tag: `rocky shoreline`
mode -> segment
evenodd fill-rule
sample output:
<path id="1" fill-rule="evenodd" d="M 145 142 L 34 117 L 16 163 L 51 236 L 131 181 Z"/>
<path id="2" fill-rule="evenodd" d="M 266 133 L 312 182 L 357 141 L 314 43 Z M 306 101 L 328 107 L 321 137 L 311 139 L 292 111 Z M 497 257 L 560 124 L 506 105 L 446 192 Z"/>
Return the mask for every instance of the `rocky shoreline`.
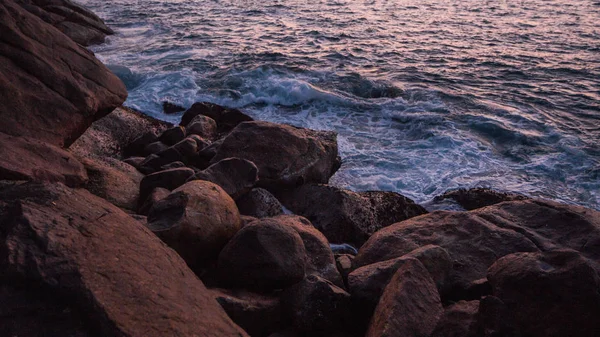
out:
<path id="1" fill-rule="evenodd" d="M 450 202 L 459 211 L 430 211 L 398 193 L 377 191 L 355 192 L 328 185 L 329 179 L 341 166 L 335 133 L 255 120 L 241 111 L 201 101 L 184 110 L 167 104 L 168 110 L 183 114 L 179 126 L 162 122 L 121 106 L 127 95 L 124 84 L 82 46 L 102 42 L 111 31 L 96 15 L 67 0 L 3 0 L 0 4 L 0 164 L 0 336 L 435 336 L 440 337 L 513 336 L 599 336 L 600 328 L 600 211 L 484 189 L 450 191 L 435 199 L 438 204 Z"/>

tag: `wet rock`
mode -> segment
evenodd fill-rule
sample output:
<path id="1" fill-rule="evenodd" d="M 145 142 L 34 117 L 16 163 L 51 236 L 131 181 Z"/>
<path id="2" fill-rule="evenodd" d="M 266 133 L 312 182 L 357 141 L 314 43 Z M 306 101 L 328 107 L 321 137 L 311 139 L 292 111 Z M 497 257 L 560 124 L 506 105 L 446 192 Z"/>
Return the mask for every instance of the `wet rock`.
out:
<path id="1" fill-rule="evenodd" d="M 0 330 L 13 322 L 26 322 L 32 328 L 46 320 L 49 324 L 41 329 L 21 336 L 39 336 L 40 332 L 77 332 L 81 336 L 94 336 L 100 334 L 106 336 L 247 336 L 244 332 L 230 320 L 198 278 L 188 269 L 183 260 L 138 222 L 113 205 L 83 190 L 69 189 L 60 184 L 26 184 L 1 191 L 0 199 L 5 204 L 0 209 L 0 269 L 2 286 L 18 286 L 27 291 L 11 292 L 17 303 L 39 304 L 43 316 L 32 318 L 32 312 L 11 311 L 10 316 L 0 315 Z M 33 303 L 26 299 L 33 294 Z M 58 330 L 52 328 L 63 324 Z M 64 308 L 69 311 L 57 311 Z"/>
<path id="2" fill-rule="evenodd" d="M 285 290 L 282 296 L 282 303 L 283 309 L 291 320 L 292 326 L 299 331 L 311 336 L 330 336 L 332 331 L 338 331 L 349 327 L 351 317 L 350 296 L 347 292 L 328 281 L 316 275 L 308 275 L 305 279 Z"/>
<path id="3" fill-rule="evenodd" d="M 164 101 L 162 105 L 163 109 L 163 112 L 166 114 L 173 114 L 187 110 L 185 108 L 179 105 L 166 101 Z"/>
<path id="4" fill-rule="evenodd" d="M 392 192 L 354 192 L 327 185 L 307 184 L 292 190 L 286 191 L 278 194 L 279 200 L 294 213 L 307 217 L 331 242 L 339 243 L 350 242 L 360 246 L 374 233 L 378 230 L 392 224 L 427 212 L 426 210 L 409 199 L 399 194 Z"/>
<path id="5" fill-rule="evenodd" d="M 461 301 L 445 308 L 444 313 L 440 319 L 431 337 L 473 337 L 480 336 L 478 333 L 477 317 L 479 309 L 479 301 Z"/>
<path id="6" fill-rule="evenodd" d="M 184 126 L 188 126 L 195 117 L 202 115 L 209 117 L 214 120 L 216 120 L 226 108 L 212 103 L 204 102 L 197 102 L 192 105 L 184 114 L 181 120 L 180 125 Z"/>
<path id="7" fill-rule="evenodd" d="M 311 182 L 326 183 L 334 172 L 338 158 L 337 149 L 336 134 L 332 132 L 310 130 L 284 125 L 258 121 L 241 123 L 226 137 L 218 148 L 215 156 L 211 159 L 211 163 L 215 163 L 223 159 L 234 157 L 251 161 L 257 166 L 259 173 L 259 187 L 266 187 L 281 188 L 285 186 L 295 186 L 299 184 Z"/>
<path id="8" fill-rule="evenodd" d="M 177 169 L 172 169 L 149 174 L 142 179 L 140 185 L 140 200 L 146 200 L 146 199 L 152 190 L 158 187 L 165 188 L 169 190 L 173 190 L 184 184 L 189 178 L 193 176 L 195 172 L 189 168 L 175 168 Z"/>
<path id="9" fill-rule="evenodd" d="M 257 220 L 257 222 L 265 223 L 266 222 L 276 222 L 294 229 L 300 236 L 303 242 L 306 251 L 307 257 L 306 274 L 315 274 L 327 280 L 340 287 L 343 287 L 343 280 L 336 266 L 334 256 L 329 246 L 329 243 L 324 235 L 317 230 L 308 220 L 302 217 L 293 215 L 282 215 L 272 218 Z"/>
<path id="10" fill-rule="evenodd" d="M 412 263 L 413 258 L 419 260 L 430 274 L 438 290 L 442 288 L 452 266 L 452 262 L 447 251 L 438 246 L 431 245 L 427 245 L 398 258 L 380 262 L 364 266 L 353 271 L 348 276 L 348 288 L 353 297 L 353 301 L 361 317 L 370 317 L 375 309 L 384 290 L 397 270 L 404 266 L 407 263 Z"/>
<path id="11" fill-rule="evenodd" d="M 600 322 L 597 318 L 600 314 L 600 279 L 595 269 L 577 252 L 570 250 L 558 250 L 546 252 L 512 254 L 499 259 L 489 269 L 488 276 L 494 295 L 504 302 L 511 316 L 504 318 L 511 321 L 519 334 L 525 336 L 574 336 L 589 337 L 596 336 L 600 330 Z"/>
<path id="12" fill-rule="evenodd" d="M 215 289 L 211 290 L 216 299 L 232 320 L 252 336 L 266 336 L 288 325 L 288 320 L 283 317 L 279 298 L 275 296 L 270 296 L 252 293 L 244 291 L 236 291 L 224 289 Z"/>
<path id="13" fill-rule="evenodd" d="M 0 5 L 0 34 L 4 43 L 0 44 L 0 78 L 11 79 L 0 81 L 0 113 L 2 120 L 0 131 L 11 135 L 34 138 L 61 147 L 66 147 L 73 143 L 94 121 L 106 115 L 122 103 L 128 95 L 123 83 L 90 52 L 44 21 L 31 13 L 12 0 L 5 0 Z"/>
<path id="14" fill-rule="evenodd" d="M 411 260 L 398 269 L 385 289 L 373 316 L 366 337 L 406 336 L 429 336 L 434 330 L 440 317 L 443 313 L 443 308 L 435 284 L 426 268 L 416 258 Z"/>
<path id="15" fill-rule="evenodd" d="M 196 174 L 192 179 L 210 181 L 222 187 L 234 200 L 237 199 L 252 189 L 258 180 L 258 170 L 255 164 L 247 160 L 236 158 L 228 158 L 213 164 L 204 170 Z"/>
<path id="16" fill-rule="evenodd" d="M 276 197 L 266 190 L 261 188 L 255 188 L 238 199 L 236 203 L 241 214 L 252 216 L 259 218 L 271 217 L 283 214 L 283 207 Z"/>
<path id="17" fill-rule="evenodd" d="M 164 188 L 158 187 L 153 189 L 149 196 L 143 202 L 137 212 L 142 215 L 148 215 L 149 212 L 153 205 L 164 199 L 170 195 L 171 191 Z"/>
<path id="18" fill-rule="evenodd" d="M 172 248 L 177 251 L 193 270 L 197 271 L 209 262 L 214 261 L 223 247 L 241 227 L 241 222 L 239 214 L 234 202 L 220 187 L 210 182 L 197 180 L 189 182 L 172 191 L 170 195 L 154 204 L 151 208 L 148 215 L 148 228 Z"/>
<path id="19" fill-rule="evenodd" d="M 142 179 L 143 175 L 132 166 L 116 159 L 106 158 L 102 160 L 82 159 L 89 178 L 85 188 L 93 194 L 105 199 L 118 207 L 129 210 L 136 210 L 139 196 L 139 186 Z"/>
<path id="20" fill-rule="evenodd" d="M 217 134 L 217 125 L 215 121 L 211 118 L 203 115 L 197 115 L 186 127 L 186 132 L 188 136 L 194 134 L 199 136 L 203 138 L 211 140 L 215 138 Z"/>
<path id="21" fill-rule="evenodd" d="M 304 279 L 306 267 L 306 253 L 302 239 L 294 229 L 274 221 L 261 220 L 252 222 L 241 229 L 227 244 L 220 253 L 218 261 L 218 269 L 223 283 L 229 286 L 242 288 L 251 290 L 266 291 L 285 288 Z"/>
<path id="22" fill-rule="evenodd" d="M 166 130 L 159 136 L 159 140 L 165 144 L 169 146 L 175 145 L 177 143 L 181 141 L 185 138 L 185 128 L 184 128 L 180 126 L 176 126 Z"/>
<path id="23" fill-rule="evenodd" d="M 51 144 L 28 138 L 10 136 L 0 132 L 0 180 L 16 180 L 39 181 L 61 182 L 73 187 L 81 186 L 87 182 L 88 178 L 87 173 L 83 165 L 70 153 Z"/>
<path id="24" fill-rule="evenodd" d="M 215 104 L 204 102 L 197 103 L 194 103 L 184 114 L 181 121 L 181 125 L 186 126 L 190 125 L 197 116 L 207 116 L 216 122 L 218 133 L 226 133 L 230 131 L 242 122 L 253 121 L 253 119 L 240 111 L 236 109 L 230 109 Z"/>
<path id="25" fill-rule="evenodd" d="M 472 210 L 488 206 L 507 201 L 525 200 L 530 198 L 517 193 L 503 192 L 496 191 L 488 188 L 473 188 L 471 189 L 461 189 L 448 191 L 441 195 L 434 198 L 434 201 L 440 201 L 446 199 L 451 199 L 455 201 L 466 210 Z"/>

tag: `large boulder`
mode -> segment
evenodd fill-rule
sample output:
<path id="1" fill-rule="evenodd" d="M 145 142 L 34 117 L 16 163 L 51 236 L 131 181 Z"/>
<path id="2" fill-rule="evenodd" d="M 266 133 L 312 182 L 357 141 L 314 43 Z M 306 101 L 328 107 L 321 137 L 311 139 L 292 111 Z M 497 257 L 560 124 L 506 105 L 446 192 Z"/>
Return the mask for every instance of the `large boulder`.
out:
<path id="1" fill-rule="evenodd" d="M 371 337 L 421 336 L 429 336 L 434 330 L 440 317 L 443 313 L 443 309 L 437 289 L 427 270 L 417 259 L 412 259 L 397 270 L 384 292 L 374 313 L 366 336 Z"/>
<path id="2" fill-rule="evenodd" d="M 53 145 L 30 138 L 10 136 L 0 132 L 0 180 L 19 180 L 60 182 L 73 187 L 81 186 L 87 182 L 88 176 L 84 167 L 71 153 Z"/>
<path id="3" fill-rule="evenodd" d="M 264 187 L 280 188 L 286 186 L 296 186 L 307 182 L 327 183 L 330 177 L 339 167 L 338 149 L 335 132 L 317 131 L 285 125 L 259 121 L 241 123 L 225 138 L 210 163 L 216 163 L 224 159 L 234 157 L 248 160 L 254 163 L 259 171 L 259 186 Z"/>
<path id="4" fill-rule="evenodd" d="M 334 332 L 349 328 L 351 317 L 350 294 L 326 280 L 315 275 L 308 275 L 305 279 L 285 290 L 282 296 L 282 309 L 290 319 L 294 328 L 308 336 L 329 336 Z"/>
<path id="5" fill-rule="evenodd" d="M 90 52 L 73 41 L 57 29 L 26 10 L 12 0 L 8 0 L 0 2 L 0 80 L 0 119 L 0 131 L 8 134 L 31 137 L 60 146 L 69 146 L 96 120 L 106 115 L 122 103 L 127 96 L 124 84 Z"/>
<path id="6" fill-rule="evenodd" d="M 429 273 L 437 288 L 441 290 L 452 267 L 452 262 L 447 251 L 439 246 L 432 245 L 428 245 L 417 249 L 401 257 L 364 266 L 355 270 L 348 275 L 348 289 L 351 294 L 357 310 L 365 313 L 361 316 L 370 317 L 378 302 L 384 290 L 397 270 L 407 263 L 412 263 L 412 259 L 415 258 L 423 264 Z"/>
<path id="7" fill-rule="evenodd" d="M 18 326 L 7 335 L 38 336 L 44 331 L 56 332 L 48 335 L 67 336 L 74 332 L 79 336 L 91 336 L 99 334 L 107 336 L 247 336 L 230 320 L 198 278 L 187 267 L 182 259 L 142 225 L 113 205 L 83 190 L 72 190 L 60 184 L 39 184 L 29 183 L 0 191 L 0 276 L 1 289 L 8 285 L 12 303 L 24 303 L 29 310 L 19 309 L 0 316 L 0 331 L 18 321 L 27 326 Z M 39 326 L 46 322 L 51 329 L 27 331 L 27 327 Z M 3 305 L 7 302 L 4 293 L 0 291 Z"/>
<path id="8" fill-rule="evenodd" d="M 259 188 L 255 188 L 235 201 L 236 203 L 241 214 L 242 214 L 259 218 L 271 217 L 283 214 L 283 207 L 276 197 L 265 189 Z"/>
<path id="9" fill-rule="evenodd" d="M 488 278 L 493 288 L 493 293 L 506 305 L 509 316 L 502 319 L 511 321 L 518 333 L 523 336 L 544 337 L 574 336 L 585 337 L 599 336 L 600 327 L 600 279 L 595 269 L 577 252 L 570 250 L 559 250 L 555 251 L 532 253 L 518 253 L 506 256 L 500 259 L 489 268 Z"/>
<path id="10" fill-rule="evenodd" d="M 307 255 L 307 265 L 306 270 L 307 274 L 315 274 L 331 282 L 337 286 L 343 287 L 343 280 L 337 268 L 333 253 L 325 236 L 320 232 L 305 218 L 294 215 L 281 215 L 273 218 L 256 220 L 260 222 L 276 222 L 294 229 L 300 236 L 303 242 Z"/>
<path id="11" fill-rule="evenodd" d="M 139 186 L 143 176 L 132 166 L 116 159 L 107 157 L 102 160 L 95 160 L 87 158 L 81 160 L 87 172 L 89 179 L 85 187 L 89 191 L 94 194 L 105 199 L 115 205 L 121 208 L 133 211 L 137 209 L 139 193 Z"/>
<path id="12" fill-rule="evenodd" d="M 295 189 L 278 193 L 279 200 L 293 212 L 309 219 L 331 242 L 338 243 L 350 242 L 360 246 L 375 232 L 387 226 L 412 217 L 427 213 L 424 208 L 416 204 L 412 200 L 394 192 L 373 191 L 365 192 L 353 192 L 332 186 L 317 184 L 306 184 Z"/>
<path id="13" fill-rule="evenodd" d="M 43 20 L 57 28 L 77 43 L 86 46 L 93 44 L 103 43 L 106 36 L 114 33 L 97 15 L 76 3 L 66 0 L 18 0 L 22 7 L 23 7 Z"/>
<path id="14" fill-rule="evenodd" d="M 276 221 L 257 221 L 252 222 L 241 229 L 227 244 L 220 253 L 218 261 L 218 269 L 223 284 L 234 287 L 260 291 L 270 291 L 276 289 L 282 289 L 300 281 L 304 278 L 306 269 L 306 251 L 300 235 L 292 228 Z"/>
<path id="15" fill-rule="evenodd" d="M 453 262 L 453 266 L 447 281 L 447 288 L 467 289 L 473 281 L 486 277 L 487 269 L 500 257 L 517 252 L 530 252 L 538 250 L 538 246 L 521 233 L 513 230 L 500 227 L 495 224 L 484 219 L 476 213 L 470 212 L 455 212 L 437 211 L 426 215 L 404 221 L 385 228 L 374 234 L 360 249 L 354 261 L 355 267 L 359 267 L 403 256 L 413 250 L 428 244 L 438 245 L 448 252 Z M 488 210 L 495 206 L 491 206 L 481 210 Z"/>
<path id="16" fill-rule="evenodd" d="M 258 180 L 258 170 L 255 164 L 245 159 L 233 158 L 228 158 L 220 161 L 197 173 L 192 179 L 207 180 L 221 186 L 235 201 L 252 189 Z"/>
<path id="17" fill-rule="evenodd" d="M 197 271 L 208 262 L 215 260 L 223 246 L 228 242 L 241 227 L 241 222 L 238 210 L 233 200 L 218 186 L 210 182 L 197 180 L 189 182 L 174 190 L 170 195 L 154 204 L 148 214 L 148 228 L 157 235 L 166 243 L 181 255 L 191 268 Z"/>

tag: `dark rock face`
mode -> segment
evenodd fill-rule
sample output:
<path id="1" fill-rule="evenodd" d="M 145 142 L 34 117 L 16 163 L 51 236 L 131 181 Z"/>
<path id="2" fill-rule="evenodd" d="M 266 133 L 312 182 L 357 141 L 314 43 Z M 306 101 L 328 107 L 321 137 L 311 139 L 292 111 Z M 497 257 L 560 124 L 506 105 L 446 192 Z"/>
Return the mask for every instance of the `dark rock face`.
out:
<path id="1" fill-rule="evenodd" d="M 436 286 L 437 289 L 441 289 L 452 267 L 452 262 L 449 255 L 446 250 L 438 246 L 431 245 L 427 245 L 398 258 L 367 265 L 355 270 L 348 275 L 348 287 L 354 301 L 364 317 L 370 317 L 378 302 L 384 290 L 397 270 L 407 263 L 412 263 L 412 259 L 415 258 L 421 262 L 429 273 Z"/>
<path id="2" fill-rule="evenodd" d="M 282 302 L 283 308 L 290 319 L 294 327 L 299 331 L 311 336 L 330 336 L 332 331 L 339 331 L 349 327 L 351 315 L 350 296 L 347 292 L 328 281 L 315 275 L 308 275 L 305 279 L 285 290 L 282 296 Z"/>
<path id="3" fill-rule="evenodd" d="M 217 125 L 215 121 L 211 118 L 203 115 L 197 115 L 186 127 L 186 132 L 188 136 L 194 134 L 199 136 L 203 138 L 211 140 L 215 138 L 217 134 Z"/>
<path id="4" fill-rule="evenodd" d="M 258 220 L 258 222 L 276 222 L 294 229 L 300 236 L 303 242 L 307 255 L 307 261 L 306 274 L 315 274 L 331 282 L 337 286 L 343 287 L 343 280 L 336 266 L 334 256 L 329 246 L 329 243 L 324 235 L 320 232 L 306 219 L 302 217 L 293 215 L 283 215 L 272 218 Z"/>
<path id="5" fill-rule="evenodd" d="M 150 174 L 146 176 L 141 180 L 140 187 L 140 202 L 144 202 L 152 190 L 158 187 L 165 188 L 169 190 L 173 190 L 186 183 L 187 180 L 195 174 L 194 170 L 187 168 L 175 168 Z"/>
<path id="6" fill-rule="evenodd" d="M 530 198 L 516 193 L 500 192 L 487 188 L 473 188 L 471 189 L 461 189 L 448 191 L 441 195 L 434 198 L 437 202 L 444 199 L 451 199 L 455 201 L 466 210 L 472 210 L 500 203 L 506 201 L 526 200 Z"/>
<path id="7" fill-rule="evenodd" d="M 505 303 L 516 331 L 524 336 L 542 337 L 575 336 L 588 337 L 597 336 L 600 331 L 600 279 L 595 269 L 577 252 L 570 250 L 553 251 L 534 253 L 519 253 L 506 256 L 500 259 L 489 268 L 488 278 L 493 288 L 494 295 Z"/>
<path id="8" fill-rule="evenodd" d="M 251 161 L 257 166 L 259 173 L 259 187 L 267 187 L 280 188 L 284 186 L 295 186 L 299 184 L 311 182 L 326 183 L 337 168 L 338 157 L 337 150 L 336 134 L 332 132 L 318 131 L 265 122 L 245 122 L 240 124 L 225 138 L 210 163 L 215 163 L 221 160 L 234 157 Z"/>
<path id="9" fill-rule="evenodd" d="M 78 332 L 78 336 L 96 335 L 115 336 L 246 336 L 244 332 L 229 319 L 202 283 L 187 267 L 182 259 L 139 223 L 116 207 L 84 190 L 73 190 L 59 184 L 34 184 L 30 183 L 3 190 L 0 194 L 3 203 L 0 209 L 0 264 L 3 288 L 15 283 L 28 290 L 24 293 L 10 291 L 17 303 L 25 301 L 28 295 L 41 291 L 45 295 L 36 299 L 44 307 L 45 317 L 60 316 L 61 322 L 54 321 L 50 326 L 66 325 L 58 328 L 58 333 Z M 1 315 L 0 330 L 23 317 L 8 317 Z M 47 312 L 62 308 L 71 308 L 71 312 Z M 84 322 L 78 320 L 78 313 L 86 313 Z M 39 336 L 40 330 L 35 332 L 18 336 Z"/>
<path id="10" fill-rule="evenodd" d="M 145 201 L 141 202 L 141 205 L 137 213 L 143 215 L 148 215 L 149 212 L 153 205 L 169 196 L 171 192 L 167 189 L 158 187 L 153 189 L 149 196 L 147 197 Z"/>
<path id="11" fill-rule="evenodd" d="M 110 158 L 106 158 L 102 161 L 89 159 L 82 159 L 89 178 L 85 188 L 93 194 L 105 199 L 118 207 L 133 211 L 137 209 L 139 193 L 139 186 L 143 176 L 132 166 L 118 160 Z"/>
<path id="12" fill-rule="evenodd" d="M 217 132 L 221 134 L 227 133 L 237 126 L 239 124 L 243 122 L 253 121 L 253 119 L 249 116 L 236 109 L 231 109 L 210 103 L 206 102 L 199 102 L 193 104 L 184 114 L 181 121 L 181 125 L 187 127 L 191 125 L 197 116 L 205 116 L 215 121 L 217 126 Z"/>
<path id="13" fill-rule="evenodd" d="M 189 182 L 173 191 L 170 195 L 154 204 L 151 208 L 148 215 L 148 228 L 182 256 L 192 269 L 198 270 L 208 262 L 214 261 L 223 247 L 241 227 L 241 222 L 238 211 L 233 200 L 218 186 L 210 182 L 197 180 Z"/>
<path id="14" fill-rule="evenodd" d="M 196 174 L 192 179 L 204 180 L 212 182 L 220 186 L 235 200 L 242 196 L 252 189 L 258 180 L 258 170 L 255 164 L 247 160 L 236 158 L 229 158 L 220 161 L 210 166 L 204 170 Z"/>
<path id="15" fill-rule="evenodd" d="M 425 209 L 402 195 L 392 192 L 354 192 L 327 185 L 307 184 L 292 190 L 279 193 L 278 197 L 285 206 L 295 213 L 307 217 L 331 242 L 338 243 L 351 242 L 359 246 L 363 244 L 371 235 L 380 229 L 400 221 L 416 216 L 427 213 Z"/>
<path id="16" fill-rule="evenodd" d="M 68 0 L 19 0 L 21 6 L 48 23 L 57 28 L 77 43 L 86 46 L 93 44 L 103 43 L 106 36 L 114 33 L 100 18 L 90 11 L 79 5 Z"/>
<path id="17" fill-rule="evenodd" d="M 166 101 L 164 101 L 163 104 L 163 112 L 166 114 L 174 114 L 178 112 L 181 112 L 186 110 L 185 108 L 173 103 Z"/>
<path id="18" fill-rule="evenodd" d="M 280 301 L 278 297 L 257 294 L 244 291 L 237 291 L 222 289 L 211 289 L 217 301 L 223 308 L 232 320 L 252 336 L 266 336 L 287 326 L 289 319 L 285 318 L 282 312 Z"/>
<path id="19" fill-rule="evenodd" d="M 5 0 L 0 5 L 0 80 L 0 119 L 0 131 L 8 134 L 31 137 L 60 146 L 69 146 L 96 120 L 111 112 L 125 100 L 127 93 L 123 83 L 89 52 L 56 29 L 11 0 Z"/>
<path id="20" fill-rule="evenodd" d="M 266 190 L 261 188 L 255 188 L 235 201 L 241 214 L 252 216 L 259 218 L 271 217 L 283 214 L 283 207 L 276 197 Z"/>
<path id="21" fill-rule="evenodd" d="M 398 269 L 385 289 L 373 316 L 366 337 L 429 336 L 434 330 L 439 319 L 443 315 L 443 310 L 438 292 L 434 283 L 425 267 L 415 258 Z"/>
<path id="22" fill-rule="evenodd" d="M 177 143 L 181 141 L 185 138 L 186 134 L 185 133 L 185 128 L 184 128 L 180 126 L 176 126 L 166 130 L 159 136 L 159 140 L 165 144 L 169 146 L 175 145 Z"/>
<path id="23" fill-rule="evenodd" d="M 431 337 L 472 337 L 481 336 L 478 332 L 478 321 L 477 323 L 480 301 L 460 301 L 447 307 L 439 321 Z"/>
<path id="24" fill-rule="evenodd" d="M 0 132 L 0 180 L 17 180 L 38 181 L 61 182 L 73 187 L 81 186 L 87 182 L 88 176 L 84 167 L 72 154 L 58 147 L 32 139 L 21 137 L 13 137 Z"/>
<path id="25" fill-rule="evenodd" d="M 218 261 L 218 269 L 223 283 L 230 286 L 253 290 L 266 291 L 284 288 L 298 282 L 304 278 L 306 267 L 306 252 L 302 239 L 294 229 L 274 221 L 254 221 L 241 229 L 229 242 L 220 253 Z"/>

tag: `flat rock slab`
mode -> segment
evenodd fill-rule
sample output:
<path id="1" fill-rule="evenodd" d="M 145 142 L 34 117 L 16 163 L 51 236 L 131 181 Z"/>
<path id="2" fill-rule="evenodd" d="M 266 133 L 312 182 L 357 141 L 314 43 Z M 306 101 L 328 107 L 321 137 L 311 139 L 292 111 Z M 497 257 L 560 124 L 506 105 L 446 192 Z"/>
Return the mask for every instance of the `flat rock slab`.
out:
<path id="1" fill-rule="evenodd" d="M 34 139 L 10 136 L 0 132 L 0 180 L 16 180 L 39 181 L 61 182 L 71 186 L 81 186 L 88 180 L 88 176 L 84 167 L 72 154 L 58 147 Z"/>
<path id="2" fill-rule="evenodd" d="M 245 332 L 233 323 L 201 282 L 174 251 L 168 248 L 153 234 L 142 225 L 116 207 L 84 190 L 72 190 L 60 184 L 44 184 L 31 183 L 4 190 L 0 193 L 0 229 L 1 273 L 3 281 L 19 280 L 21 284 L 37 289 L 45 287 L 47 293 L 68 302 L 71 307 L 87 314 L 87 331 L 106 336 L 246 336 Z M 0 317 L 0 327 L 4 323 Z"/>

